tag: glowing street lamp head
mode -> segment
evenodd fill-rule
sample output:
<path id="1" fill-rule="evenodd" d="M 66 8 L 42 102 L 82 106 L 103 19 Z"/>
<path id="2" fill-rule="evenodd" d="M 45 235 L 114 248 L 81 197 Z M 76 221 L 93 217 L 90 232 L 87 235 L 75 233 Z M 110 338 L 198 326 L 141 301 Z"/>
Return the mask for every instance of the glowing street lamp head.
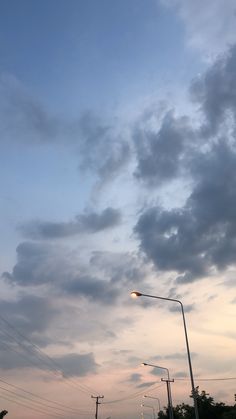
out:
<path id="1" fill-rule="evenodd" d="M 148 364 L 144 362 L 140 365 L 145 366 L 149 365 Z"/>
<path id="2" fill-rule="evenodd" d="M 137 291 L 132 291 L 130 295 L 131 295 L 132 298 L 134 298 L 142 296 L 142 293 L 141 293 Z"/>

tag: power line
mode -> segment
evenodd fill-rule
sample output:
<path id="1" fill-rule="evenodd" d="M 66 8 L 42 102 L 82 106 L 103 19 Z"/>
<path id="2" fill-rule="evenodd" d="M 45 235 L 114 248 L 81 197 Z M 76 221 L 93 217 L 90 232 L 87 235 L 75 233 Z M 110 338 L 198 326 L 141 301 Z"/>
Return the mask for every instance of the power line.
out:
<path id="1" fill-rule="evenodd" d="M 48 366 L 46 367 L 52 370 L 52 367 L 48 365 L 48 363 L 40 357 L 39 356 L 37 352 L 37 351 L 32 352 L 32 348 L 26 346 L 18 339 L 14 336 L 13 336 L 6 331 L 0 328 L 3 334 L 4 335 L 8 337 L 14 341 L 24 350 L 29 352 L 31 356 L 32 355 L 34 356 L 41 362 L 43 362 Z M 35 365 L 39 368 L 44 370 L 46 369 L 41 367 L 29 358 L 28 358 L 23 354 L 22 353 L 17 351 L 16 349 L 12 347 L 10 343 L 2 342 L 0 343 L 2 344 L 9 347 L 11 350 L 17 353 L 24 358 L 33 365 L 35 366 Z M 61 376 L 61 370 L 60 372 L 60 378 Z M 53 371 L 55 374 L 55 369 Z M 58 371 L 56 371 L 57 373 L 58 375 Z"/>
<path id="2" fill-rule="evenodd" d="M 1 386 L 0 385 L 0 389 L 4 391 L 20 398 L 22 398 L 30 402 L 31 403 L 35 403 L 33 404 L 40 405 L 41 407 L 42 403 L 36 400 L 33 400 L 28 396 L 19 395 L 15 392 L 5 388 Z M 46 408 L 48 407 L 52 409 L 58 409 L 55 407 L 49 406 L 44 404 L 42 407 L 46 407 Z M 63 415 L 59 413 L 58 412 L 58 416 L 64 417 L 63 416 Z"/>
<path id="3" fill-rule="evenodd" d="M 69 409 L 75 412 L 76 413 L 81 413 L 81 410 L 76 408 L 73 408 L 69 406 L 56 401 L 51 400 L 41 396 L 37 395 L 34 393 L 28 391 L 18 386 L 12 384 L 0 378 L 0 382 L 1 382 L 8 385 L 9 386 L 16 389 L 33 396 L 38 398 L 41 400 L 43 400 L 54 404 L 65 408 L 67 410 Z"/>
<path id="4" fill-rule="evenodd" d="M 62 415 L 58 415 L 45 411 L 44 411 L 41 409 L 36 408 L 28 405 L 24 403 L 17 401 L 16 400 L 5 396 L 6 395 L 1 395 L 2 398 L 9 401 L 21 406 L 25 407 L 29 409 L 45 415 L 45 414 L 53 417 L 60 418 L 61 416 Z M 64 417 L 63 415 L 62 417 Z"/>
<path id="5" fill-rule="evenodd" d="M 236 377 L 232 377 L 218 378 L 200 378 L 194 377 L 195 381 L 221 381 L 236 380 Z M 189 379 L 187 378 L 176 378 L 174 377 L 175 380 L 182 381 L 189 381 Z"/>
<path id="6" fill-rule="evenodd" d="M 53 401 L 43 397 L 37 395 L 33 393 L 16 386 L 9 383 L 4 380 L 0 379 L 0 383 L 1 382 L 26 394 L 27 394 L 27 396 L 21 395 L 4 387 L 0 386 L 0 389 L 4 390 L 17 396 L 17 397 L 21 397 L 31 401 L 34 403 L 42 405 L 48 408 L 59 410 L 68 414 L 68 411 L 72 411 L 69 413 L 79 415 L 84 415 L 91 414 L 87 411 L 80 411 L 79 409 L 71 408 L 70 406 L 64 405 L 58 402 Z M 47 405 L 49 404 L 42 403 L 43 400 L 54 405 L 53 406 Z M 32 396 L 39 399 L 41 401 L 35 400 L 34 400 L 29 396 Z"/>
<path id="7" fill-rule="evenodd" d="M 67 380 L 69 385 L 69 382 L 73 384 L 73 387 L 75 387 L 79 389 L 83 392 L 87 394 L 91 392 L 89 388 L 88 391 L 85 387 L 71 379 L 65 376 L 67 375 L 63 375 L 63 371 L 59 365 L 45 353 L 36 345 L 30 342 L 30 343 L 33 348 L 36 347 L 36 351 L 32 352 L 31 348 L 26 346 L 14 336 L 10 335 L 8 332 L 4 331 L 1 329 L 3 334 L 4 334 L 12 339 L 17 342 L 19 346 L 23 348 L 24 350 L 29 351 L 30 355 L 32 355 L 36 357 L 39 361 L 44 363 L 47 367 L 52 372 L 56 375 L 62 377 Z M 45 368 L 43 368 L 28 358 L 27 357 L 27 361 L 41 369 L 45 370 Z M 17 352 L 16 350 L 12 348 L 9 344 L 5 343 L 4 344 L 9 346 L 13 351 Z M 46 358 L 50 360 L 45 361 L 42 357 L 41 352 L 45 358 L 46 356 Z M 22 353 L 21 355 L 18 351 L 18 354 L 26 358 Z M 54 366 L 49 365 L 49 361 L 51 362 L 50 363 Z M 57 365 L 57 369 L 55 366 L 53 365 Z M 26 340 L 28 340 L 27 337 Z"/>
<path id="8" fill-rule="evenodd" d="M 41 349 L 38 345 L 35 344 L 28 338 L 23 334 L 16 329 L 12 324 L 0 315 L 0 319 L 9 327 L 34 348 L 37 350 L 33 353 L 34 356 L 47 365 L 49 369 L 63 376 L 67 381 L 68 382 L 72 383 L 74 387 L 78 388 L 81 391 L 87 394 L 89 394 L 92 392 L 98 394 L 97 392 L 85 385 L 82 385 L 73 380 L 73 379 L 66 377 L 66 374 L 63 375 L 63 370 L 60 365 L 47 354 L 43 351 Z M 9 337 L 17 342 L 24 350 L 29 350 L 30 352 L 30 348 L 24 346 L 21 341 L 14 336 L 10 335 L 8 332 L 4 331 L 1 329 L 3 333 L 4 333 Z M 43 360 L 39 356 L 37 352 L 39 352 L 41 356 L 46 357 L 47 361 Z M 48 365 L 48 362 L 53 366 Z"/>
<path id="9" fill-rule="evenodd" d="M 42 351 L 40 347 L 34 343 L 17 329 L 8 321 L 0 315 L 0 319 L 9 327 L 14 330 L 17 334 L 29 343 L 32 347 L 36 349 L 36 352 L 39 352 L 41 356 L 45 357 L 48 361 L 43 360 L 43 363 L 44 361 L 47 366 L 48 362 L 53 365 L 53 369 L 53 370 L 60 374 L 64 372 L 63 371 L 60 365 L 47 354 L 43 351 Z M 67 380 L 73 382 L 76 386 L 80 387 L 80 390 L 89 393 L 93 392 L 97 393 L 97 392 L 85 385 L 78 384 L 78 383 L 71 379 L 67 378 Z M 21 346 L 23 346 L 23 349 L 31 350 L 29 348 L 25 348 L 23 344 L 17 339 L 16 338 L 5 331 L 3 333 L 7 334 L 9 336 L 13 339 Z M 41 362 L 42 360 L 34 351 L 33 355 L 37 357 Z M 52 367 L 49 366 L 50 370 Z M 66 373 L 63 377 L 65 378 Z"/>
<path id="10" fill-rule="evenodd" d="M 163 386 L 165 384 L 161 384 L 157 386 L 153 387 L 153 383 L 152 385 L 148 387 L 141 391 L 136 392 L 123 398 L 110 401 L 103 402 L 102 404 L 111 404 L 125 401 L 129 400 L 134 399 L 142 395 L 149 389 L 150 392 L 150 387 L 152 391 L 153 390 L 157 389 Z"/>
<path id="11" fill-rule="evenodd" d="M 0 342 L 0 346 L 4 346 L 11 351 L 15 353 L 19 356 L 26 360 L 26 361 L 35 367 L 36 366 L 44 371 L 45 371 L 45 368 L 41 367 L 34 362 L 36 361 L 33 361 L 21 352 L 17 351 L 17 349 L 13 347 L 12 346 L 11 344 L 4 342 Z"/>
<path id="12" fill-rule="evenodd" d="M 6 342 L 1 342 L 0 345 L 4 345 L 4 346 L 17 354 L 27 361 L 27 363 L 29 363 L 35 367 L 35 366 L 40 369 L 44 371 L 45 371 L 45 367 L 39 365 L 34 361 L 29 358 L 22 353 L 18 351 L 9 344 L 5 343 Z M 61 372 L 57 370 L 57 371 L 51 368 L 53 367 L 49 367 L 52 373 L 53 373 L 57 376 L 58 376 L 60 372 L 60 378 L 61 376 Z M 69 385 L 71 388 L 71 383 L 66 381 L 63 381 L 63 384 Z M 78 387 L 73 381 L 72 383 L 72 387 L 77 389 Z M 39 357 L 38 358 L 36 353 L 32 354 L 35 355 L 42 363 L 42 361 Z"/>

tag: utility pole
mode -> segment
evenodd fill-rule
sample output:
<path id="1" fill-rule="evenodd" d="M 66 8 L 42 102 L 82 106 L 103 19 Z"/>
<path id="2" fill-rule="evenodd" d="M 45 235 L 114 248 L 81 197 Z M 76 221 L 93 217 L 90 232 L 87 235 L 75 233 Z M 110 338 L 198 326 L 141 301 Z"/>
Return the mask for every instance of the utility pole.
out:
<path id="1" fill-rule="evenodd" d="M 92 398 L 96 399 L 96 408 L 95 415 L 95 419 L 98 419 L 98 405 L 102 403 L 99 402 L 99 398 L 100 399 L 104 398 L 104 396 L 95 396 L 91 395 L 91 399 Z"/>
<path id="2" fill-rule="evenodd" d="M 173 413 L 173 408 L 172 401 L 171 390 L 170 383 L 175 381 L 173 380 L 175 379 L 170 379 L 168 376 L 168 379 L 161 378 L 161 381 L 166 382 L 167 386 L 167 390 L 168 404 L 168 408 L 169 418 L 172 419 L 174 418 Z"/>

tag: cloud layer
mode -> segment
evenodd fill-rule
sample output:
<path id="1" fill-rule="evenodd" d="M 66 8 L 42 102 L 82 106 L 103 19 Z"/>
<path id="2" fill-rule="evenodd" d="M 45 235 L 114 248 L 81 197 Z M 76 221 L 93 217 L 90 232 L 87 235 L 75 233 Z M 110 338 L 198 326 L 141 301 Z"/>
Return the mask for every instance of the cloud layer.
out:
<path id="1" fill-rule="evenodd" d="M 191 282 L 198 278 L 209 275 L 215 271 L 224 269 L 236 263 L 236 220 L 234 212 L 236 201 L 236 178 L 235 174 L 236 160 L 235 134 L 236 112 L 236 96 L 233 82 L 236 72 L 236 48 L 232 47 L 226 55 L 214 63 L 204 75 L 192 84 L 191 89 L 192 98 L 199 104 L 202 117 L 202 124 L 195 131 L 195 138 L 198 138 L 199 145 L 197 149 L 194 143 L 190 141 L 191 146 L 180 163 L 176 165 L 175 174 L 184 167 L 192 183 L 192 190 L 183 207 L 169 210 L 156 206 L 146 209 L 140 217 L 134 230 L 140 240 L 140 247 L 154 263 L 158 269 L 165 271 L 175 271 L 179 273 L 177 279 L 178 283 Z M 159 160 L 158 148 L 152 147 L 152 153 L 150 153 L 150 168 L 157 152 Z M 156 169 L 157 186 L 160 175 Z M 185 135 L 186 129 L 182 127 L 183 133 L 180 138 Z M 168 166 L 167 160 L 164 172 L 166 173 Z M 153 173 L 149 174 L 153 184 Z M 155 141 L 159 142 L 159 136 L 156 136 Z M 170 175 L 172 172 L 172 165 L 170 165 Z M 178 162 L 178 152 L 175 160 Z M 146 163 L 148 167 L 148 158 Z M 223 135 L 224 131 L 227 135 Z"/>

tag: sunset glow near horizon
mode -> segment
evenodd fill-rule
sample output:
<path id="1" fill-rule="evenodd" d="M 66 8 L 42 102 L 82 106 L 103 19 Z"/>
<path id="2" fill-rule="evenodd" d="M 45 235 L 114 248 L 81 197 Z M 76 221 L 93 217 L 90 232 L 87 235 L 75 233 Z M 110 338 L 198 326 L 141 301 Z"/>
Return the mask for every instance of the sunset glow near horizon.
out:
<path id="1" fill-rule="evenodd" d="M 42 0 L 0 1 L 0 110 L 1 218 L 0 265 L 1 271 L 0 356 L 0 384 L 1 410 L 7 409 L 9 419 L 94 417 L 96 395 L 105 397 L 99 400 L 99 418 L 133 419 L 140 415 L 144 394 L 159 398 L 162 408 L 167 405 L 164 370 L 140 365 L 147 363 L 167 368 L 174 381 L 171 386 L 174 405 L 184 402 L 192 403 L 188 361 L 180 306 L 174 302 L 142 297 L 131 299 L 132 291 L 182 301 L 185 311 L 195 385 L 210 394 L 217 401 L 234 404 L 236 373 L 236 130 L 236 14 L 235 1 L 156 0 Z M 147 404 L 157 407 L 155 400 L 150 399 Z"/>

